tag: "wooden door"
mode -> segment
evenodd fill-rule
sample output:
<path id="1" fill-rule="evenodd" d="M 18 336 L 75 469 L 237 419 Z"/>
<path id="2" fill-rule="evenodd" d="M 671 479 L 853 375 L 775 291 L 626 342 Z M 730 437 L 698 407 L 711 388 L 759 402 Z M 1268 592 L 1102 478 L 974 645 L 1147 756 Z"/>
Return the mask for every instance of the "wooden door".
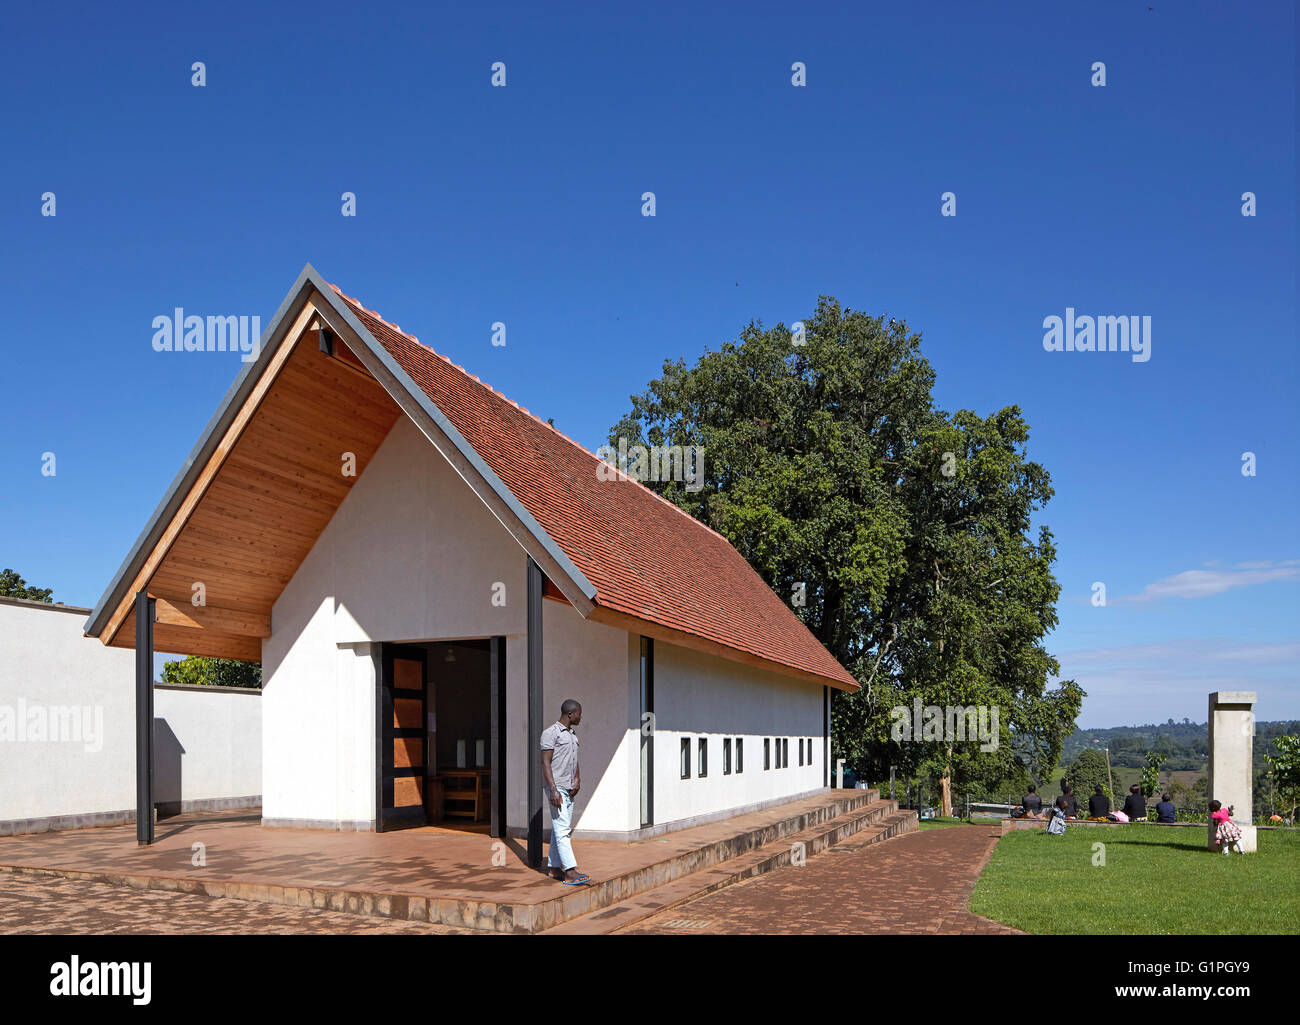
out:
<path id="1" fill-rule="evenodd" d="M 380 654 L 380 680 L 378 689 L 377 758 L 377 832 L 426 825 L 424 790 L 427 758 L 425 681 L 427 673 L 427 652 L 421 648 L 383 643 Z"/>

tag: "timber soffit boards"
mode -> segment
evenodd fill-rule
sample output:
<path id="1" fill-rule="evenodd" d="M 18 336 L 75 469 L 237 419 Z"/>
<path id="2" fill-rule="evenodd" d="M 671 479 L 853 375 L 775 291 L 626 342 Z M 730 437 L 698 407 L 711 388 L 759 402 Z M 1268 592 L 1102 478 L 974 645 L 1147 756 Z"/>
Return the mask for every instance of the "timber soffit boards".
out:
<path id="1" fill-rule="evenodd" d="M 302 341 L 313 307 L 303 306 L 156 543 L 146 554 L 100 637 L 114 646 L 130 647 L 133 595 L 144 587 L 160 602 L 155 638 L 159 650 L 257 660 L 273 604 L 354 482 L 335 461 L 343 451 L 353 452 L 363 468 L 399 416 L 397 406 L 374 380 L 356 384 L 351 374 Z M 176 608 L 190 606 L 192 581 L 205 586 L 207 604 L 183 616 L 164 617 L 168 598 Z M 355 408 L 360 402 L 367 416 L 337 416 L 335 406 Z"/>
<path id="2" fill-rule="evenodd" d="M 258 359 L 246 365 L 236 378 L 122 564 L 92 611 L 84 626 L 86 635 L 99 637 L 123 599 L 126 587 L 133 581 L 151 549 L 160 539 L 200 473 L 215 451 L 221 439 L 272 359 L 280 341 L 307 301 L 310 265 L 303 270 L 261 337 Z"/>

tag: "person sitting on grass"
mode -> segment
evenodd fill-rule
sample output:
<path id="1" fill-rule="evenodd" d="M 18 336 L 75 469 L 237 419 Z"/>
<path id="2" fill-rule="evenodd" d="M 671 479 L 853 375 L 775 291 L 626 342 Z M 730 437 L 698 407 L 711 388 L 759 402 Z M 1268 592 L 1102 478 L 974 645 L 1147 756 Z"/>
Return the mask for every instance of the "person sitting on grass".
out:
<path id="1" fill-rule="evenodd" d="M 1163 793 L 1161 801 L 1156 804 L 1157 820 L 1158 823 L 1176 823 L 1176 810 L 1173 804 L 1169 793 Z"/>
<path id="2" fill-rule="evenodd" d="M 1065 784 L 1063 787 L 1062 797 L 1057 800 L 1064 800 L 1067 817 L 1071 819 L 1078 819 L 1077 798 L 1071 785 Z"/>
<path id="3" fill-rule="evenodd" d="M 1138 784 L 1132 784 L 1129 794 L 1126 798 L 1122 810 L 1128 817 L 1130 822 L 1146 821 L 1147 817 L 1146 800 Z"/>
<path id="4" fill-rule="evenodd" d="M 1021 801 L 1026 816 L 1037 817 L 1041 811 L 1042 803 L 1034 785 L 1029 785 L 1027 793 Z"/>
<path id="5" fill-rule="evenodd" d="M 1220 801 L 1213 800 L 1209 802 L 1209 808 L 1211 820 L 1217 823 L 1216 834 L 1216 842 L 1225 855 L 1229 854 L 1232 848 L 1236 847 L 1238 853 L 1244 853 L 1240 846 L 1241 830 L 1232 819 L 1233 806 L 1223 809 Z"/>
<path id="6" fill-rule="evenodd" d="M 1055 835 L 1064 835 L 1066 831 L 1067 809 L 1066 797 L 1063 795 L 1057 798 L 1055 805 L 1051 810 L 1050 817 L 1047 827 L 1047 833 Z"/>
<path id="7" fill-rule="evenodd" d="M 1089 799 L 1089 817 L 1104 819 L 1110 814 L 1110 803 L 1108 797 L 1104 794 L 1102 786 L 1099 784 L 1095 786 L 1095 792 Z"/>

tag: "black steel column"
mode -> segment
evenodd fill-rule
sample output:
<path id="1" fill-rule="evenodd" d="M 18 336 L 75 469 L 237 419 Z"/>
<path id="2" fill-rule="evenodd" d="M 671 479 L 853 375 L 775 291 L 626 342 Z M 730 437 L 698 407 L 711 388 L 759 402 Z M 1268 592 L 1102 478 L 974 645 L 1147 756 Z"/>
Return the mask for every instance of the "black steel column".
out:
<path id="1" fill-rule="evenodd" d="M 155 600 L 142 589 L 135 597 L 136 642 L 136 769 L 137 797 L 136 801 L 137 841 L 139 845 L 150 845 L 154 840 L 154 798 L 153 779 L 154 761 L 153 754 L 154 698 L 153 677 Z"/>
<path id="2" fill-rule="evenodd" d="M 498 636 L 489 639 L 491 675 L 490 697 L 492 789 L 490 836 L 503 838 L 507 833 L 506 693 L 506 638 Z"/>
<path id="3" fill-rule="evenodd" d="M 528 858 L 531 868 L 541 868 L 544 803 L 542 794 L 543 782 L 538 744 L 543 727 L 543 659 L 542 610 L 544 578 L 541 570 L 530 556 L 527 561 L 527 603 L 528 725 L 527 749 L 528 765 Z"/>

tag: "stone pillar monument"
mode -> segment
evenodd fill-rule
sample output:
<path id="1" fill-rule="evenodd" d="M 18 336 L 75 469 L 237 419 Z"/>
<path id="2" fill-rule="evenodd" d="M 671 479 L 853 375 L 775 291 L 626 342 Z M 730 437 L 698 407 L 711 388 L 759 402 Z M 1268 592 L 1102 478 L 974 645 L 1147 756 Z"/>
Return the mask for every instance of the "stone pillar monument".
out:
<path id="1" fill-rule="evenodd" d="M 1225 808 L 1234 807 L 1233 818 L 1243 830 L 1240 845 L 1242 852 L 1254 852 L 1257 848 L 1256 827 L 1252 824 L 1253 744 L 1255 722 L 1253 708 L 1257 698 L 1256 692 L 1221 691 L 1209 694 L 1208 713 L 1209 762 L 1207 794 L 1209 799 L 1220 801 Z M 1210 849 L 1219 852 L 1215 839 L 1215 825 L 1211 822 L 1208 829 L 1208 842 Z"/>

